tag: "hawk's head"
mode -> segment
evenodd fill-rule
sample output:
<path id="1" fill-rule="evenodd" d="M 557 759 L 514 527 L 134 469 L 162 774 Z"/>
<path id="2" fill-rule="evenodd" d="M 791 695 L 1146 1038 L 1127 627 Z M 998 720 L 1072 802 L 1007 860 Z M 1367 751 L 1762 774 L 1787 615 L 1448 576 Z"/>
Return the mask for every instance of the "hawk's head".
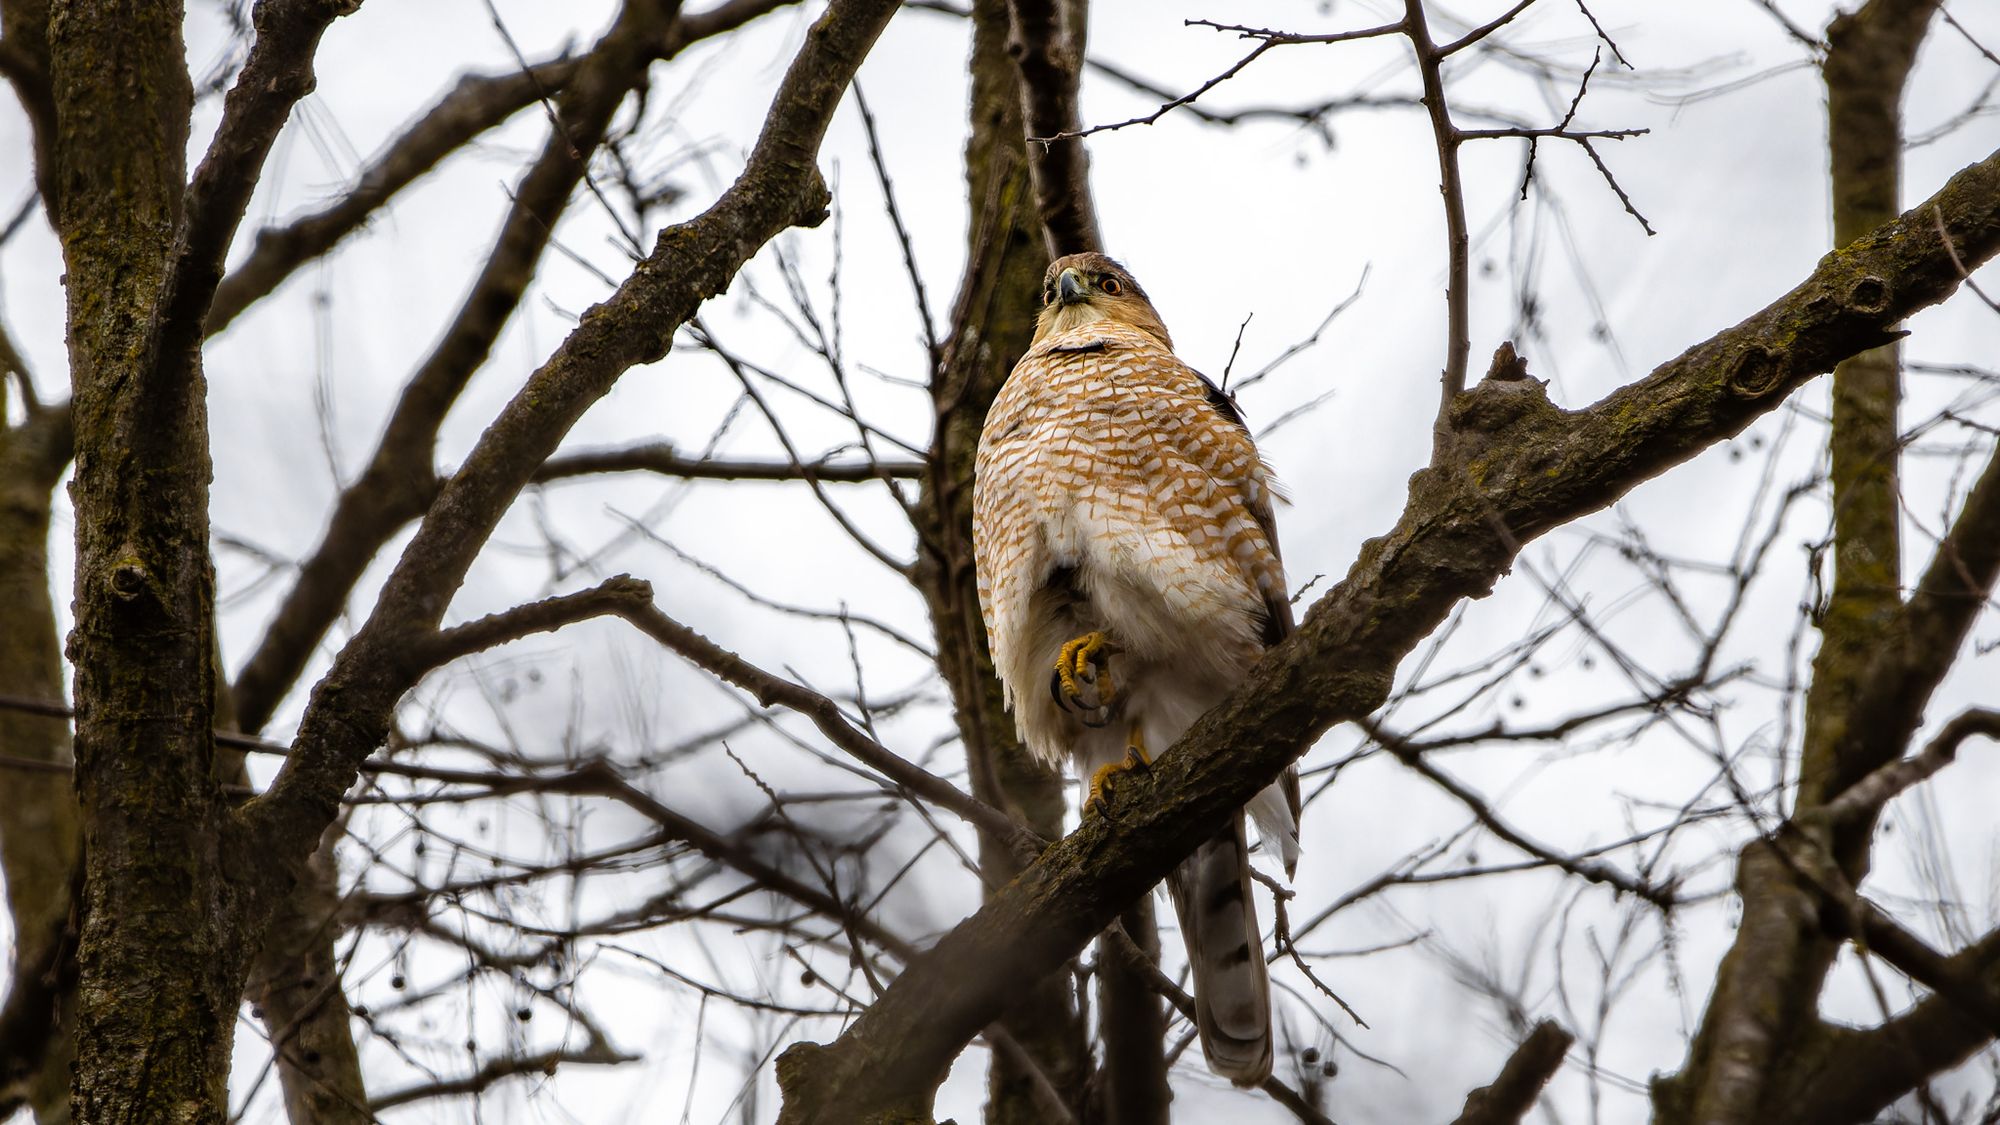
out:
<path id="1" fill-rule="evenodd" d="M 1171 350 L 1172 346 L 1167 330 L 1142 288 L 1127 270 L 1109 257 L 1095 252 L 1065 256 L 1052 262 L 1044 278 L 1035 342 L 1103 320 L 1118 323 L 1150 334 Z"/>

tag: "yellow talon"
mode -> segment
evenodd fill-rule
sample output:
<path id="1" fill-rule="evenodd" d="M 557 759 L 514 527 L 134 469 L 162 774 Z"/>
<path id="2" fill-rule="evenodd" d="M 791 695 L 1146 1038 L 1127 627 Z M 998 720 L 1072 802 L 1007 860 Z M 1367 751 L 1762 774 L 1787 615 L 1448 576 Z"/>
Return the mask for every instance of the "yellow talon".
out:
<path id="1" fill-rule="evenodd" d="M 1091 779 L 1088 796 L 1084 804 L 1085 814 L 1093 812 L 1104 815 L 1108 810 L 1108 796 L 1106 790 L 1111 787 L 1118 774 L 1136 769 L 1143 770 L 1150 766 L 1151 760 L 1136 724 L 1129 733 L 1127 754 L 1122 761 L 1104 765 L 1095 771 Z"/>
<path id="2" fill-rule="evenodd" d="M 1061 647 L 1055 666 L 1054 688 L 1058 703 L 1068 709 L 1100 713 L 1100 721 L 1110 718 L 1106 710 L 1115 697 L 1115 688 L 1108 670 L 1109 657 L 1121 651 L 1104 632 L 1094 631 L 1067 642 Z"/>

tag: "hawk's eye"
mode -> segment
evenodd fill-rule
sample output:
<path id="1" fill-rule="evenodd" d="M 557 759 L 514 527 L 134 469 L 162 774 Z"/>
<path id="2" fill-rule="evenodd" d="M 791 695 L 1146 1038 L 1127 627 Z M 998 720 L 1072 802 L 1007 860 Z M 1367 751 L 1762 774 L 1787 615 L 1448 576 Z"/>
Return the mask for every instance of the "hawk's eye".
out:
<path id="1" fill-rule="evenodd" d="M 1115 277 L 1106 277 L 1100 281 L 1100 287 L 1105 294 L 1111 296 L 1117 296 L 1123 291 L 1123 285 Z"/>

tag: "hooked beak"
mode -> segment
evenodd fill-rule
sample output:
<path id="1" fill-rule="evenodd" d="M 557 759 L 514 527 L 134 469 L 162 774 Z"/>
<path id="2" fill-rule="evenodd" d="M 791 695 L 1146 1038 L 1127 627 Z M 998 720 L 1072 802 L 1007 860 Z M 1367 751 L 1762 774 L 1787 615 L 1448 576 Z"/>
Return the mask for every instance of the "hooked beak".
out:
<path id="1" fill-rule="evenodd" d="M 1059 304 L 1066 305 L 1080 303 L 1087 300 L 1088 288 L 1084 279 L 1076 268 L 1065 268 L 1059 276 L 1058 284 Z"/>

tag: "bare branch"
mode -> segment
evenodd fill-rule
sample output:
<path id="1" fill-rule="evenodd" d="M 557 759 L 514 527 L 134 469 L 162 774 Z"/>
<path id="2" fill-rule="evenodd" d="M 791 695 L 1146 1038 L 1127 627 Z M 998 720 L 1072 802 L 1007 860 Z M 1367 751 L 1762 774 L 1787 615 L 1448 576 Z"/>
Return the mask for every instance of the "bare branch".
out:
<path id="1" fill-rule="evenodd" d="M 293 753 L 265 795 L 241 810 L 242 848 L 301 862 L 363 761 L 388 730 L 391 708 L 416 678 L 409 647 L 430 632 L 499 519 L 579 417 L 631 367 L 664 356 L 676 332 L 708 295 L 721 291 L 749 256 L 786 226 L 823 217 L 827 194 L 813 161 L 829 119 L 860 61 L 896 9 L 891 0 L 836 0 L 806 38 L 774 97 L 774 108 L 736 184 L 703 214 L 662 232 L 653 250 L 610 300 L 589 313 L 483 435 L 458 473 L 445 487 L 388 580 L 367 622 L 342 651 L 305 714 Z"/>
<path id="2" fill-rule="evenodd" d="M 1889 800 L 1934 775 L 1954 760 L 1959 747 L 1966 739 L 1981 735 L 2000 740 L 2000 710 L 1974 709 L 1957 715 L 1914 757 L 1895 761 L 1881 767 L 1860 780 L 1820 810 L 1829 824 L 1840 827 L 1851 827 L 1872 821 Z"/>
<path id="3" fill-rule="evenodd" d="M 1186 26 L 1206 26 L 1220 31 L 1237 33 L 1241 38 L 1259 39 L 1275 45 L 1328 44 L 1341 43 L 1402 33 L 1407 29 L 1407 20 L 1350 31 L 1316 34 L 1302 34 L 1278 31 L 1266 28 L 1254 28 L 1242 25 L 1225 24 L 1203 19 L 1184 20 Z"/>
<path id="4" fill-rule="evenodd" d="M 619 574 L 592 588 L 523 605 L 436 633 L 420 658 L 432 667 L 540 632 L 552 631 L 593 617 L 624 614 L 630 606 L 651 605 L 653 595 L 650 583 Z"/>
<path id="5" fill-rule="evenodd" d="M 1971 276 L 1970 272 L 1959 259 L 1948 233 L 1943 226 L 1941 217 L 1934 214 L 1939 234 L 1952 258 L 1953 266 L 1959 270 L 1967 288 L 1991 309 L 2000 313 L 2000 302 L 1985 292 Z"/>
<path id="6" fill-rule="evenodd" d="M 1137 125 L 1151 125 L 1173 110 L 1192 103 L 1210 90 L 1235 76 L 1264 53 L 1279 43 L 1279 39 L 1266 39 L 1231 66 L 1192 91 L 1164 103 L 1151 113 L 1114 123 L 1095 125 L 1049 136 L 1029 136 L 1030 143 L 1046 145 L 1064 140 L 1079 139 L 1096 133 L 1116 130 Z"/>
<path id="7" fill-rule="evenodd" d="M 1003 842 L 1025 858 L 1039 854 L 1043 843 L 1011 817 L 890 751 L 854 726 L 831 700 L 811 689 L 765 672 L 648 605 L 622 605 L 618 612 L 636 627 L 696 665 L 748 691 L 764 706 L 782 705 L 809 718 L 836 746 L 917 796 L 953 812 Z"/>
<path id="8" fill-rule="evenodd" d="M 369 1112 L 379 1114 L 398 1107 L 436 1098 L 475 1095 L 506 1079 L 520 1077 L 539 1077 L 551 1074 L 563 1064 L 612 1065 L 637 1061 L 642 1057 L 621 1052 L 593 1036 L 582 1049 L 560 1048 L 491 1059 L 473 1073 L 462 1077 L 420 1084 L 389 1092 L 369 1100 Z"/>
<path id="9" fill-rule="evenodd" d="M 857 108 L 862 118 L 872 165 L 883 193 L 886 210 L 901 250 L 906 273 L 911 283 L 928 357 L 932 363 L 937 363 L 942 353 L 925 285 L 917 264 L 910 234 L 902 216 L 887 167 L 874 116 L 868 108 L 858 81 L 854 88 Z"/>
<path id="10" fill-rule="evenodd" d="M 621 472 L 649 472 L 664 476 L 695 480 L 845 483 L 880 483 L 884 475 L 894 479 L 921 479 L 925 467 L 917 461 L 836 462 L 824 459 L 795 463 L 684 456 L 670 443 L 654 442 L 621 448 L 579 451 L 550 458 L 534 473 L 533 482 L 543 484 L 595 474 Z"/>
<path id="11" fill-rule="evenodd" d="M 1485 24 L 1477 26 L 1455 41 L 1434 48 L 1436 55 L 1440 58 L 1455 54 L 1480 42 L 1497 30 L 1511 22 L 1536 0 L 1516 0 L 1515 4 L 1501 15 Z M 1421 14 L 1414 14 L 1411 21 L 1414 26 L 1421 24 Z"/>
<path id="12" fill-rule="evenodd" d="M 1084 50 L 1085 0 L 1008 0 L 1012 29 L 1008 49 L 1019 68 L 1024 130 L 1030 138 L 1053 138 L 1029 144 L 1030 169 L 1050 257 L 1104 249 L 1088 178 L 1088 154 L 1079 135 L 1081 127 L 1077 98 Z"/>
<path id="13" fill-rule="evenodd" d="M 187 187 L 182 228 L 174 250 L 163 310 L 166 355 L 199 342 L 206 315 L 222 276 L 223 261 L 259 178 L 262 165 L 295 103 L 314 88 L 313 60 L 320 38 L 332 21 L 357 9 L 361 0 L 268 0 L 253 7 L 256 37 L 245 67 L 225 99 L 222 118 L 207 153 Z"/>
<path id="14" fill-rule="evenodd" d="M 1823 56 L 1827 48 L 1826 42 L 1818 36 L 1808 31 L 1792 20 L 1779 8 L 1774 0 L 1749 0 L 1755 5 L 1771 16 L 1784 30 L 1788 36 L 1806 48 L 1816 58 Z"/>
<path id="15" fill-rule="evenodd" d="M 1469 320 L 1470 292 L 1469 265 L 1469 237 L 1458 155 L 1461 136 L 1451 119 L 1444 88 L 1441 60 L 1452 51 L 1476 41 L 1499 23 L 1470 35 L 1449 49 L 1440 49 L 1432 40 L 1421 0 L 1406 0 L 1402 30 L 1412 43 L 1423 89 L 1423 102 L 1429 114 L 1439 164 L 1441 192 L 1445 211 L 1447 252 L 1447 327 L 1446 360 L 1441 376 L 1441 401 L 1434 428 L 1434 447 L 1442 452 L 1450 443 L 1449 417 L 1453 401 L 1464 391 L 1470 351 Z"/>
<path id="16" fill-rule="evenodd" d="M 1871 771 L 1900 754 L 1919 723 L 1923 707 L 1954 662 L 1967 633 L 1986 605 L 2000 573 L 2000 451 L 1996 451 L 1972 488 L 1958 516 L 1906 604 L 1899 609 L 1885 636 L 1877 635 L 1872 655 L 1846 708 L 1846 727 L 1834 750 L 1830 794 L 1842 793 Z"/>
<path id="17" fill-rule="evenodd" d="M 1573 875 L 1643 899 L 1664 910 L 1671 910 L 1678 900 L 1672 886 L 1662 887 L 1628 875 L 1607 863 L 1573 857 L 1531 839 L 1501 819 L 1485 801 L 1458 781 L 1429 763 L 1423 756 L 1369 724 L 1363 726 L 1402 762 L 1459 801 L 1493 835 L 1524 852 Z"/>
<path id="18" fill-rule="evenodd" d="M 673 13 L 652 0 L 631 0 L 622 7 L 617 21 L 582 61 L 560 100 L 561 127 L 551 129 L 540 156 L 520 181 L 494 247 L 445 334 L 405 386 L 366 469 L 337 499 L 321 546 L 301 565 L 298 577 L 236 680 L 232 692 L 242 726 L 253 731 L 264 726 L 343 607 L 351 589 L 383 543 L 430 505 L 434 439 L 447 412 L 486 357 L 533 278 L 538 261 L 619 104 L 653 57 L 652 45 Z"/>
<path id="19" fill-rule="evenodd" d="M 1452 1125 L 1516 1125 L 1532 1110 L 1543 1088 L 1561 1065 L 1575 1036 L 1552 1021 L 1544 1020 L 1536 1024 L 1529 1036 L 1518 1045 L 1493 1083 L 1472 1092 Z"/>
<path id="20" fill-rule="evenodd" d="M 321 255 L 362 226 L 394 196 L 480 134 L 500 124 L 550 90 L 562 88 L 575 72 L 579 60 L 562 57 L 522 70 L 492 75 L 465 75 L 361 173 L 353 189 L 318 210 L 280 226 L 258 231 L 251 254 L 219 283 L 204 329 L 209 336 L 220 332 L 250 306 L 273 291 L 301 265 Z"/>
<path id="21" fill-rule="evenodd" d="M 1525 200 L 1533 177 L 1539 139 L 1550 137 L 1572 140 L 1585 150 L 1604 179 L 1621 201 L 1627 212 L 1634 217 L 1649 236 L 1656 233 L 1609 171 L 1591 144 L 1592 139 L 1620 140 L 1647 134 L 1650 129 L 1573 130 L 1569 128 L 1587 91 L 1590 77 L 1594 74 L 1601 57 L 1598 51 L 1580 81 L 1577 91 L 1559 124 L 1550 129 L 1518 128 L 1463 130 L 1458 135 L 1465 140 L 1504 137 L 1525 137 L 1529 139 L 1529 150 L 1521 181 L 1520 198 Z"/>

